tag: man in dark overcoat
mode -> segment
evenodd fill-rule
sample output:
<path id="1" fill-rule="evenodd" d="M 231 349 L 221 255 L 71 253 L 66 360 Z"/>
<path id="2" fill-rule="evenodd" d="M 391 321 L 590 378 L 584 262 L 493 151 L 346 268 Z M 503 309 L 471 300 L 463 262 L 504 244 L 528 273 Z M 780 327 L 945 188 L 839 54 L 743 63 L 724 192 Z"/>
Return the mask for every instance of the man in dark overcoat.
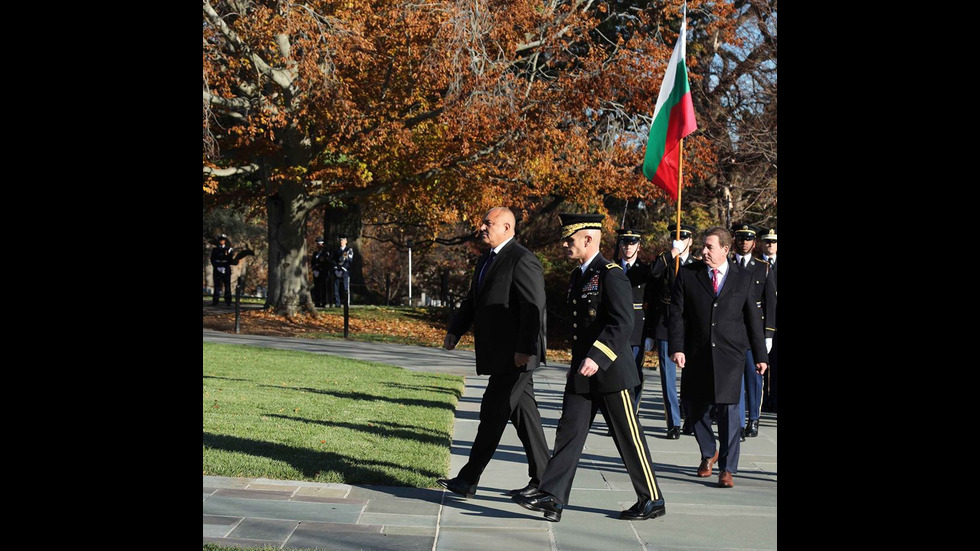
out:
<path id="1" fill-rule="evenodd" d="M 494 454 L 508 421 L 513 423 L 527 456 L 530 481 L 525 487 L 510 491 L 511 495 L 536 489 L 548 462 L 548 447 L 533 390 L 532 371 L 539 366 L 546 298 L 542 266 L 536 256 L 515 240 L 516 217 L 509 208 L 495 207 L 485 215 L 478 236 L 491 248 L 477 263 L 470 289 L 451 323 L 444 340 L 444 349 L 453 350 L 461 336 L 472 327 L 474 337 L 477 374 L 490 376 L 481 403 L 478 429 L 466 464 L 454 478 L 437 481 L 455 494 L 471 497 L 475 494 L 481 475 Z"/>
<path id="2" fill-rule="evenodd" d="M 732 234 L 724 227 L 716 226 L 705 231 L 702 253 L 703 260 L 681 267 L 672 290 L 668 324 L 669 351 L 673 360 L 682 371 L 681 398 L 689 404 L 689 414 L 695 422 L 695 435 L 702 457 L 697 473 L 699 477 L 710 477 L 716 460 L 719 468 L 719 487 L 732 487 L 739 460 L 741 428 L 738 408 L 746 350 L 752 349 L 758 374 L 765 373 L 768 357 L 764 339 L 762 318 L 757 312 L 753 274 L 727 258 L 732 244 Z M 719 442 L 716 446 L 712 424 L 712 410 L 717 421 Z"/>

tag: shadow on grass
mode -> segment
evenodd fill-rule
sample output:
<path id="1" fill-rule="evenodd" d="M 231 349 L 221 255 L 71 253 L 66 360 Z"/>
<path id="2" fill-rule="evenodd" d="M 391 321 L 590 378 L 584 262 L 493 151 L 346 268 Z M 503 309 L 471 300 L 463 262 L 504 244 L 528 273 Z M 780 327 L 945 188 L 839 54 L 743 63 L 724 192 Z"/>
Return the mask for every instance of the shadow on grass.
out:
<path id="1" fill-rule="evenodd" d="M 362 432 L 381 436 L 398 438 L 416 442 L 439 445 L 447 445 L 451 440 L 451 435 L 430 429 L 421 428 L 389 422 L 372 422 L 373 426 L 361 424 L 327 421 L 318 421 L 302 418 L 276 414 L 271 414 L 267 416 L 285 420 L 301 422 L 329 427 L 340 427 Z"/>
<path id="2" fill-rule="evenodd" d="M 361 393 L 360 392 L 336 391 L 307 387 L 294 387 L 271 385 L 259 385 L 264 387 L 285 390 L 293 390 L 337 397 L 337 398 L 364 401 L 370 401 L 387 402 L 409 406 L 418 406 L 430 408 L 437 408 L 453 410 L 454 406 L 448 403 L 439 401 L 407 398 L 392 398 L 384 396 L 379 396 Z"/>
<path id="3" fill-rule="evenodd" d="M 305 479 L 315 480 L 319 473 L 332 471 L 340 474 L 345 484 L 368 484 L 386 486 L 410 486 L 409 484 L 379 469 L 385 467 L 395 469 L 410 470 L 427 477 L 441 477 L 444 473 L 402 465 L 381 460 L 357 459 L 326 451 L 317 451 L 264 441 L 232 436 L 203 432 L 203 444 L 208 448 L 267 458 L 287 463 L 300 472 Z"/>
<path id="4" fill-rule="evenodd" d="M 458 388 L 449 388 L 426 385 L 411 385 L 400 383 L 384 383 L 384 385 L 393 388 L 412 390 L 418 391 L 442 393 L 454 395 L 458 400 L 462 395 L 462 390 Z"/>

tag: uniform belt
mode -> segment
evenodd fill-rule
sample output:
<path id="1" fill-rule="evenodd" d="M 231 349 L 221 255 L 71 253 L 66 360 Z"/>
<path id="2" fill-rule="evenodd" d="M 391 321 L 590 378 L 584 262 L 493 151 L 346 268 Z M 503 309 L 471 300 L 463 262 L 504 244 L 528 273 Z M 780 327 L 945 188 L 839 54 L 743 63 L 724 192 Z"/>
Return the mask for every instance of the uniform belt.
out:
<path id="1" fill-rule="evenodd" d="M 634 303 L 633 305 L 634 309 L 643 309 L 643 303 Z"/>

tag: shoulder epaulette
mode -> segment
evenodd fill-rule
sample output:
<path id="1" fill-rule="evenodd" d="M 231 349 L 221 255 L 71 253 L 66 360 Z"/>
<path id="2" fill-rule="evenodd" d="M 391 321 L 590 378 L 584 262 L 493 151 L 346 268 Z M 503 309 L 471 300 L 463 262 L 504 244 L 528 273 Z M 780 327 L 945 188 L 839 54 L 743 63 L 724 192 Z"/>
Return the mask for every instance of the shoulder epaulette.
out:
<path id="1" fill-rule="evenodd" d="M 619 264 L 611 262 L 606 265 L 606 269 L 608 269 L 617 268 L 622 269 L 622 268 Z"/>

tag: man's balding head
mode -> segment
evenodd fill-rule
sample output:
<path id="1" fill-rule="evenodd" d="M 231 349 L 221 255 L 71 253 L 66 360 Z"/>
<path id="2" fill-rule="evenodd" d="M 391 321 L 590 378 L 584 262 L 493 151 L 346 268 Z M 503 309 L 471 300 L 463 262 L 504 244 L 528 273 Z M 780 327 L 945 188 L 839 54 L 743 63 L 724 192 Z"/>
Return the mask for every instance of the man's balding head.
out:
<path id="1" fill-rule="evenodd" d="M 516 218 L 514 214 L 509 208 L 503 207 L 494 207 L 488 211 L 481 224 L 479 234 L 483 242 L 494 248 L 515 235 Z"/>

